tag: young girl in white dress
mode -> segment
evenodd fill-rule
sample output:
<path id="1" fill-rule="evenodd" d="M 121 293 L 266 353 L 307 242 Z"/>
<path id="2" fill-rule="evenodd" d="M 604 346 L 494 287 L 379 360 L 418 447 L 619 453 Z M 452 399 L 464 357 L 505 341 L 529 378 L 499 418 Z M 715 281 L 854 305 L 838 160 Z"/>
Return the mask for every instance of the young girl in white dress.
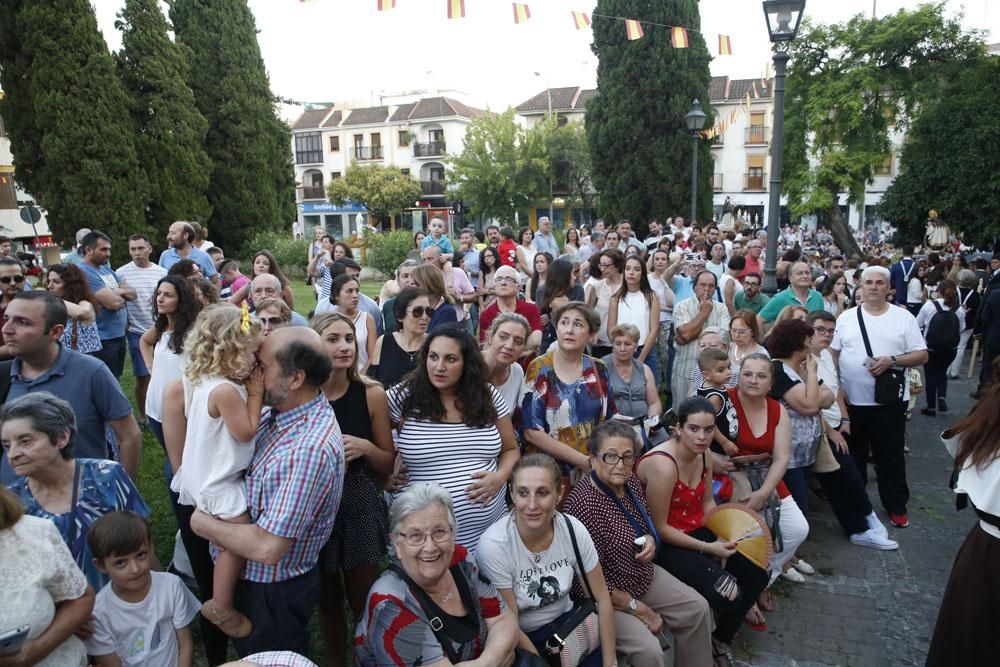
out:
<path id="1" fill-rule="evenodd" d="M 224 520 L 237 523 L 250 523 L 243 476 L 254 454 L 254 440 L 260 423 L 263 400 L 263 382 L 256 356 L 262 340 L 262 324 L 243 308 L 225 304 L 205 308 L 185 342 L 188 358 L 183 380 L 187 428 L 181 465 L 173 479 L 171 489 L 179 494 L 179 502 Z M 221 551 L 216 561 L 213 576 L 213 598 L 204 603 L 201 613 L 230 637 L 245 637 L 253 630 L 250 620 L 233 607 L 233 593 L 246 560 L 229 551 Z"/>

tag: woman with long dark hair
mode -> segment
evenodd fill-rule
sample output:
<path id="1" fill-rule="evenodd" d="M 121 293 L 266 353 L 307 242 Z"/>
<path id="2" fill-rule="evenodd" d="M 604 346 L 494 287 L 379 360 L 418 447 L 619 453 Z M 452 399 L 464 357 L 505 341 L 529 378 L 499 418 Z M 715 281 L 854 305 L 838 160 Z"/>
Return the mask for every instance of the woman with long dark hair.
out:
<path id="1" fill-rule="evenodd" d="M 494 282 L 496 271 L 502 264 L 499 251 L 494 247 L 488 246 L 482 250 L 480 257 L 480 269 L 478 279 L 479 304 L 480 312 L 492 303 L 495 297 L 494 286 Z"/>
<path id="2" fill-rule="evenodd" d="M 281 284 L 281 297 L 290 308 L 294 309 L 294 296 L 289 286 L 289 282 L 280 267 L 277 260 L 272 253 L 266 250 L 261 250 L 254 254 L 252 261 L 252 274 L 251 279 L 259 275 L 268 273 L 278 278 Z M 252 299 L 249 292 L 250 284 L 248 283 L 230 297 L 230 302 L 239 305 L 246 301 L 250 309 L 254 310 Z"/>
<path id="3" fill-rule="evenodd" d="M 545 352 L 555 339 L 555 327 L 551 319 L 552 313 L 570 301 L 584 301 L 584 289 L 575 280 L 573 263 L 568 259 L 559 259 L 552 263 L 548 270 L 545 285 L 541 292 L 537 303 L 543 324 L 543 332 L 541 350 Z"/>
<path id="4" fill-rule="evenodd" d="M 391 423 L 398 428 L 397 450 L 408 475 L 406 488 L 420 482 L 437 482 L 450 492 L 458 518 L 457 542 L 473 552 L 483 531 L 505 513 L 503 489 L 520 454 L 511 419 L 511 410 L 498 391 L 489 382 L 488 369 L 475 339 L 459 326 L 449 324 L 432 331 L 421 348 L 416 367 L 403 381 L 388 391 Z"/>
<path id="5" fill-rule="evenodd" d="M 965 311 L 960 305 L 956 283 L 948 279 L 943 279 L 938 284 L 937 289 L 938 297 L 927 301 L 917 314 L 917 323 L 923 332 L 928 348 L 928 358 L 924 365 L 926 408 L 920 411 L 924 416 L 936 416 L 937 412 L 947 412 L 948 408 L 946 401 L 948 378 L 947 370 L 956 357 L 961 332 L 965 327 Z M 954 314 L 958 321 L 957 331 L 950 331 L 932 320 L 940 313 L 947 317 L 946 311 Z M 953 338 L 953 340 L 943 340 L 943 338 Z"/>
<path id="6" fill-rule="evenodd" d="M 553 261 L 552 255 L 547 252 L 537 252 L 533 259 L 533 271 L 527 283 L 525 291 L 525 300 L 531 303 L 537 303 L 541 297 L 541 293 L 544 288 L 547 278 L 547 274 Z"/>
<path id="7" fill-rule="evenodd" d="M 639 343 L 635 353 L 639 362 L 644 363 L 651 369 L 654 379 L 659 373 L 655 350 L 659 328 L 660 305 L 658 296 L 652 288 L 648 279 L 646 266 L 640 257 L 628 257 L 624 264 L 623 283 L 609 303 L 607 326 L 609 332 L 619 324 L 631 324 L 639 330 Z"/>
<path id="8" fill-rule="evenodd" d="M 68 320 L 60 341 L 63 345 L 82 353 L 88 354 L 101 350 L 102 346 L 96 322 L 96 301 L 90 289 L 85 274 L 76 264 L 55 264 L 48 269 L 48 291 L 62 299 L 67 309 Z"/>
<path id="9" fill-rule="evenodd" d="M 845 310 L 850 307 L 850 298 L 846 276 L 841 272 L 835 272 L 830 274 L 823 284 L 822 289 L 822 293 L 824 301 L 824 309 L 835 317 L 837 317 Z"/>
<path id="10" fill-rule="evenodd" d="M 402 290 L 393 301 L 393 312 L 397 330 L 393 332 L 388 331 L 376 341 L 374 353 L 370 361 L 368 374 L 376 378 L 386 387 L 392 387 L 416 366 L 416 359 L 426 337 L 429 323 L 435 310 L 430 306 L 427 293 L 419 288 L 407 287 Z"/>

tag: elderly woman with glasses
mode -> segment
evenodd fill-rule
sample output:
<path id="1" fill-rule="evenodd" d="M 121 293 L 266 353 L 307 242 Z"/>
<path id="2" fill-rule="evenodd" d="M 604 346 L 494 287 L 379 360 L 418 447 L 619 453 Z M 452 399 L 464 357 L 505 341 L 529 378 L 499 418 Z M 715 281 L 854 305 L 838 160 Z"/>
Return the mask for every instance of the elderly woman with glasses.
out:
<path id="1" fill-rule="evenodd" d="M 616 652 L 626 655 L 628 664 L 634 667 L 662 667 L 665 663 L 661 634 L 662 628 L 668 628 L 675 636 L 676 664 L 707 667 L 713 664 L 712 615 L 707 601 L 693 589 L 675 578 L 652 561 L 660 545 L 660 537 L 649 511 L 644 491 L 633 469 L 640 446 L 638 437 L 630 426 L 613 420 L 601 424 L 587 440 L 591 472 L 572 488 L 565 505 L 565 513 L 578 519 L 588 531 L 594 543 L 615 611 Z"/>
<path id="2" fill-rule="evenodd" d="M 390 533 L 392 552 L 389 568 L 376 581 L 368 596 L 355 638 L 355 662 L 362 666 L 393 666 L 467 664 L 510 665 L 518 639 L 518 624 L 493 585 L 480 575 L 477 564 L 466 549 L 455 542 L 457 524 L 450 492 L 437 484 L 421 483 L 410 487 L 394 500 L 390 513 Z"/>

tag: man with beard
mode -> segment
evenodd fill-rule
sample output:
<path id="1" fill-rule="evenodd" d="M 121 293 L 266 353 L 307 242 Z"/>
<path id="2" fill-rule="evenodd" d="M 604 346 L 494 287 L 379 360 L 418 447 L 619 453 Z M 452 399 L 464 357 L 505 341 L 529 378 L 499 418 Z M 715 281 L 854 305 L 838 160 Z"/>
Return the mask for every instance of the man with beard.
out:
<path id="1" fill-rule="evenodd" d="M 762 278 L 759 273 L 751 272 L 753 273 L 746 274 L 743 280 L 743 291 L 737 292 L 734 298 L 735 310 L 749 310 L 755 313 L 759 313 L 769 301 L 769 297 L 761 292 Z"/>

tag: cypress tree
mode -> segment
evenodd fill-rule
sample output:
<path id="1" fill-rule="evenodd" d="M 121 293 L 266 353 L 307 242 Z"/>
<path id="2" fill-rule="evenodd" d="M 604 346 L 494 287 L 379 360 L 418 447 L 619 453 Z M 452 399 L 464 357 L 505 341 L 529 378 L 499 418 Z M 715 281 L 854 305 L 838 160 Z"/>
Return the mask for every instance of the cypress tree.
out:
<path id="1" fill-rule="evenodd" d="M 112 58 L 98 28 L 96 18 L 88 0 L 21 0 L 9 8 L 5 6 L 3 59 L 5 96 L 3 112 L 13 137 L 12 145 L 18 166 L 26 168 L 19 178 L 47 211 L 49 225 L 57 239 L 72 239 L 76 229 L 83 227 L 100 229 L 116 240 L 143 229 L 143 204 L 145 196 L 145 181 L 136 156 L 124 89 L 115 75 Z M 126 256 L 124 243 L 112 246 L 121 257 Z M 13 43 L 5 43 L 11 37 L 10 25 L 16 33 Z"/>
<path id="2" fill-rule="evenodd" d="M 173 43 L 168 36 L 169 26 L 156 0 L 127 0 L 115 26 L 123 33 L 122 50 L 114 56 L 119 74 L 129 97 L 129 109 L 135 129 L 135 141 L 138 157 L 145 170 L 149 184 L 146 218 L 151 227 L 161 233 L 176 219 L 208 221 L 211 208 L 206 197 L 212 165 L 203 147 L 209 125 L 195 104 L 194 95 L 187 83 L 189 66 L 180 47 Z"/>
<path id="3" fill-rule="evenodd" d="M 594 15 L 637 18 L 651 23 L 686 27 L 690 48 L 673 49 L 669 28 L 644 23 L 644 38 L 628 41 L 623 21 L 597 18 L 593 23 L 593 51 L 598 57 L 598 95 L 588 103 L 585 123 L 592 157 L 593 182 L 600 195 L 599 212 L 611 221 L 626 217 L 642 225 L 652 219 L 678 215 L 689 216 L 692 140 L 683 120 L 696 97 L 709 117 L 705 126 L 711 126 L 708 93 L 710 79 L 708 50 L 700 30 L 700 17 L 696 0 L 598 0 Z M 698 215 L 704 221 L 712 216 L 712 163 L 707 143 L 701 142 L 699 149 Z"/>
<path id="4" fill-rule="evenodd" d="M 178 43 L 185 47 L 190 66 L 189 85 L 194 92 L 197 105 L 209 124 L 205 148 L 213 164 L 208 199 L 213 210 L 208 225 L 212 239 L 225 247 L 236 246 L 252 232 L 281 229 L 295 218 L 294 183 L 291 159 L 290 130 L 276 115 L 275 103 L 258 45 L 254 18 L 245 0 L 174 0 L 169 11 Z"/>

